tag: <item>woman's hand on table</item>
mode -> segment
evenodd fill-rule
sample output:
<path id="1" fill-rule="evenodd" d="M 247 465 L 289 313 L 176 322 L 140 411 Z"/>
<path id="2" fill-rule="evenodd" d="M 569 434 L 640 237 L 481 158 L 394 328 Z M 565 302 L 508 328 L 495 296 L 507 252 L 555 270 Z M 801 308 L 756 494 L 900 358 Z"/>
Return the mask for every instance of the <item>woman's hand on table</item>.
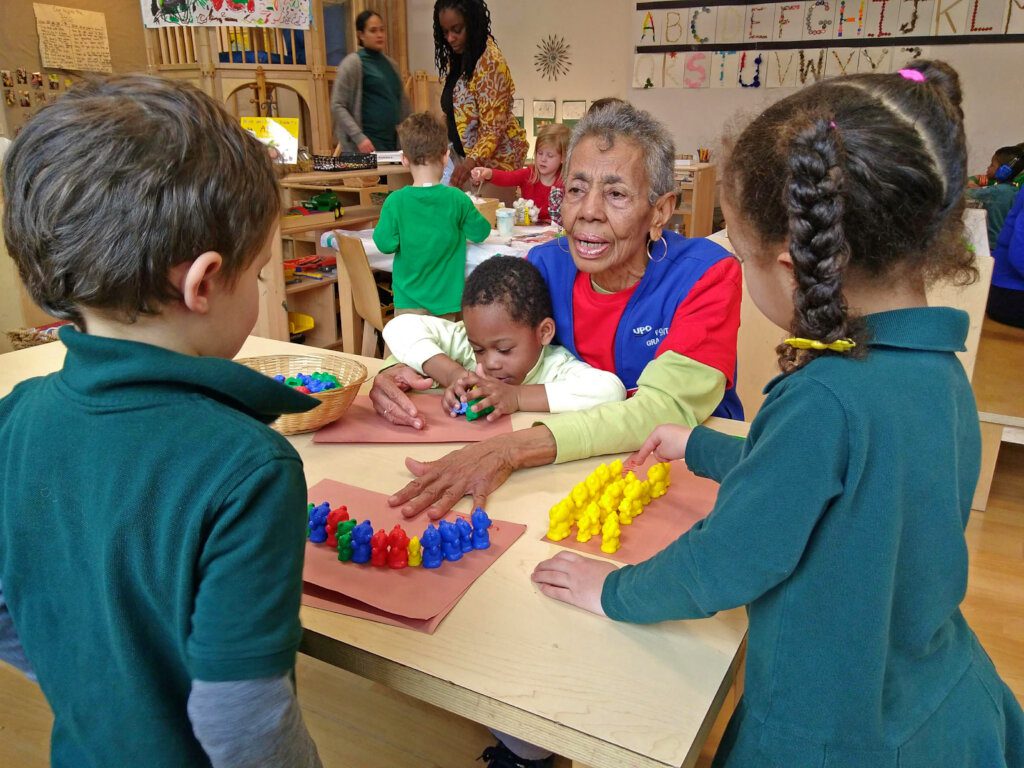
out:
<path id="1" fill-rule="evenodd" d="M 478 161 L 472 158 L 466 158 L 454 167 L 450 182 L 450 185 L 457 188 L 462 188 L 466 182 L 470 180 L 472 170 L 478 166 Z"/>
<path id="2" fill-rule="evenodd" d="M 647 438 L 642 446 L 624 462 L 624 467 L 633 467 L 641 465 L 653 452 L 656 459 L 663 462 L 684 458 L 688 441 L 692 432 L 692 428 L 670 424 L 664 424 L 655 428 Z"/>
<path id="3" fill-rule="evenodd" d="M 358 151 L 365 154 L 376 152 L 375 147 L 371 140 L 368 138 L 360 142 L 357 146 Z"/>
<path id="4" fill-rule="evenodd" d="M 379 372 L 374 380 L 369 396 L 376 412 L 382 417 L 393 424 L 401 426 L 409 426 L 415 429 L 423 429 L 425 423 L 410 399 L 405 393 L 411 390 L 426 390 L 433 386 L 433 379 L 421 375 L 414 369 L 402 363 Z"/>
<path id="5" fill-rule="evenodd" d="M 471 495 L 474 507 L 484 507 L 488 496 L 497 488 L 517 469 L 548 464 L 555 460 L 557 449 L 552 433 L 544 426 L 537 426 L 467 445 L 432 462 L 421 462 L 411 458 L 406 458 L 406 466 L 416 478 L 388 499 L 391 507 L 400 507 L 404 517 L 412 518 L 426 511 L 430 519 L 440 519 L 464 496 Z"/>
<path id="6" fill-rule="evenodd" d="M 538 564 L 531 577 L 544 595 L 573 605 L 601 616 L 606 615 L 602 607 L 601 598 L 604 583 L 607 576 L 618 568 L 611 563 L 581 556 L 573 552 L 561 551 L 553 557 Z"/>

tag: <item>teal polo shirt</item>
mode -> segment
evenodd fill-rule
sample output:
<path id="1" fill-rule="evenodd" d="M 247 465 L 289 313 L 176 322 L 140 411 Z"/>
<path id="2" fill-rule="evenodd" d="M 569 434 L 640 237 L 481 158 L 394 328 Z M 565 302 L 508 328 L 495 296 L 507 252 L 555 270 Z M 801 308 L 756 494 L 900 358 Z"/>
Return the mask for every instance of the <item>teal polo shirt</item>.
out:
<path id="1" fill-rule="evenodd" d="M 708 517 L 648 561 L 619 569 L 605 581 L 601 603 L 610 618 L 638 622 L 705 617 L 743 604 L 749 607 L 749 640 L 743 703 L 731 723 L 715 764 L 740 767 L 941 768 L 966 765 L 1003 766 L 1008 742 L 1024 748 L 1024 725 L 1018 704 L 991 667 L 959 609 L 967 588 L 968 566 L 964 532 L 980 467 L 980 432 L 975 400 L 956 351 L 965 348 L 968 314 L 949 308 L 914 308 L 867 316 L 871 340 L 864 360 L 829 354 L 767 384 L 767 397 L 744 441 L 699 427 L 689 439 L 685 459 L 692 472 L 721 482 L 716 504 Z"/>
<path id="2" fill-rule="evenodd" d="M 0 579 L 16 630 L 54 714 L 51 763 L 57 768 L 209 766 L 185 712 L 192 679 L 230 681 L 283 675 L 292 669 L 302 630 L 298 618 L 304 545 L 306 489 L 300 458 L 287 441 L 264 424 L 282 413 L 308 411 L 317 401 L 229 360 L 185 356 L 150 345 L 91 336 L 65 328 L 60 335 L 68 351 L 62 371 L 20 383 L 0 404 Z"/>

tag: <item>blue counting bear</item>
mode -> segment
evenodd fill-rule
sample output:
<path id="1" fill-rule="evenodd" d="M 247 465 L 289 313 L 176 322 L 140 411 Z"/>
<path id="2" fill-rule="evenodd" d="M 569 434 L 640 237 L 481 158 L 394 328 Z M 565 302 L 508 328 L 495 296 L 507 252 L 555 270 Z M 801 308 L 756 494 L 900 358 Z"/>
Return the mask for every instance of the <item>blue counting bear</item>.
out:
<path id="1" fill-rule="evenodd" d="M 352 531 L 351 537 L 352 545 L 352 562 L 359 563 L 368 563 L 371 557 L 371 539 L 373 535 L 373 528 L 370 522 L 367 520 L 358 524 Z"/>
<path id="2" fill-rule="evenodd" d="M 472 528 L 469 523 L 462 517 L 456 519 L 455 525 L 460 537 L 460 545 L 463 553 L 467 553 L 473 551 L 472 539 Z"/>
<path id="3" fill-rule="evenodd" d="M 308 537 L 311 542 L 316 543 L 322 543 L 326 541 L 327 537 L 326 525 L 330 509 L 329 503 L 325 502 L 316 506 L 309 504 L 308 509 L 308 513 L 309 519 L 308 523 L 309 531 Z"/>
<path id="4" fill-rule="evenodd" d="M 442 548 L 444 559 L 450 562 L 454 562 L 461 559 L 463 553 L 460 541 L 459 531 L 456 525 L 442 519 L 439 524 L 440 528 L 439 531 L 442 542 Z"/>
<path id="5" fill-rule="evenodd" d="M 425 530 L 420 541 L 422 548 L 422 567 L 430 569 L 438 568 L 442 564 L 441 539 L 438 530 L 432 523 Z"/>
<path id="6" fill-rule="evenodd" d="M 473 510 L 471 517 L 472 523 L 472 545 L 474 549 L 486 549 L 490 547 L 490 542 L 488 528 L 492 525 L 491 521 L 483 508 L 478 507 Z"/>

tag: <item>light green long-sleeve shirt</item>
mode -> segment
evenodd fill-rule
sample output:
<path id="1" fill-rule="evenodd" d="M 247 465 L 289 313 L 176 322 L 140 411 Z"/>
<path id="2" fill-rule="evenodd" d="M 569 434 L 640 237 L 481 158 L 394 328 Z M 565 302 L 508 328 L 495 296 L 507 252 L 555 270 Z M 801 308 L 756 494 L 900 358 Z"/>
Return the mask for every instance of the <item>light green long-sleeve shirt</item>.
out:
<path id="1" fill-rule="evenodd" d="M 624 386 L 616 375 L 593 367 L 579 360 L 561 346 L 548 345 L 544 347 L 538 360 L 522 382 L 523 385 L 543 384 L 551 413 L 589 409 L 604 403 L 623 400 L 626 394 Z M 422 374 L 424 363 L 439 354 L 449 357 L 459 365 L 471 370 L 476 366 L 475 355 L 462 322 L 453 322 L 436 317 L 415 315 L 401 315 L 389 322 L 384 329 L 383 335 L 393 355 L 397 360 L 414 368 Z"/>
<path id="2" fill-rule="evenodd" d="M 638 380 L 638 388 L 634 396 L 622 402 L 607 403 L 586 411 L 540 417 L 536 423 L 543 424 L 551 431 L 557 446 L 556 464 L 597 455 L 637 450 L 652 430 L 660 424 L 673 423 L 694 426 L 706 420 L 720 403 L 725 392 L 725 377 L 720 371 L 674 352 L 665 352 L 646 365 Z"/>

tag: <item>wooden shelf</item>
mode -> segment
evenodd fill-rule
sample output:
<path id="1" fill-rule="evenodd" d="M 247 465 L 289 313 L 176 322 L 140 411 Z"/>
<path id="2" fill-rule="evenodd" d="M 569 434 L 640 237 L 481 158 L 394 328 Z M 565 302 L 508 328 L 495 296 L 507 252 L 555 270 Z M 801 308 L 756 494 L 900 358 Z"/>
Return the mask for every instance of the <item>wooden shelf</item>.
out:
<path id="1" fill-rule="evenodd" d="M 305 292 L 335 285 L 337 282 L 337 276 L 333 275 L 322 279 L 304 278 L 300 278 L 299 282 L 286 284 L 285 289 L 285 294 L 289 296 Z"/>
<path id="2" fill-rule="evenodd" d="M 686 166 L 677 167 L 674 172 L 679 199 L 674 214 L 681 218 L 685 234 L 689 237 L 706 237 L 712 233 L 715 202 L 715 166 L 708 163 L 699 163 Z"/>

